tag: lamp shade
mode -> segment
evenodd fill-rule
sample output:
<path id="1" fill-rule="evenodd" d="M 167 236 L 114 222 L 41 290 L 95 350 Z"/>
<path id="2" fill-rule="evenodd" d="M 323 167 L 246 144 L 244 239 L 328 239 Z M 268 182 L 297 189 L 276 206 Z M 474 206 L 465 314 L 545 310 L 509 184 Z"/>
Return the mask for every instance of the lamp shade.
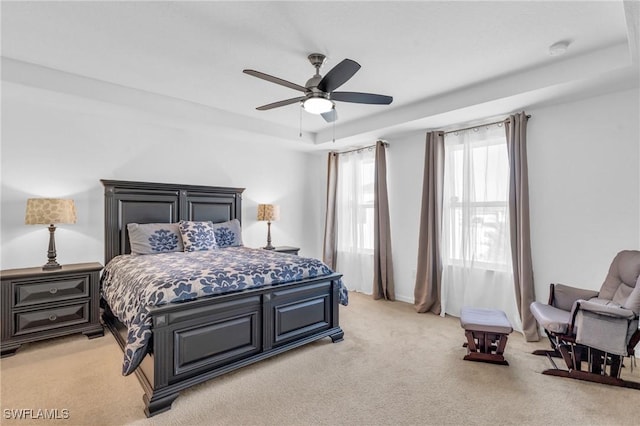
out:
<path id="1" fill-rule="evenodd" d="M 258 204 L 257 217 L 257 221 L 274 221 L 280 219 L 280 209 L 278 205 L 268 204 Z"/>
<path id="2" fill-rule="evenodd" d="M 76 223 L 77 218 L 74 201 L 69 199 L 33 198 L 27 200 L 25 219 L 25 224 L 69 224 Z"/>

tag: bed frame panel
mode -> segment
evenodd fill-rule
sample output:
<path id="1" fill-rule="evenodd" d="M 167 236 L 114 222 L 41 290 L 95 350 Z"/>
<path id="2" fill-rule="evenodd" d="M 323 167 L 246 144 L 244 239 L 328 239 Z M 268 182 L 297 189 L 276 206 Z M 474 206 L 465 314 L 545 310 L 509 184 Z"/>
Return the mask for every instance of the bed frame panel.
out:
<path id="1" fill-rule="evenodd" d="M 145 414 L 149 417 L 170 409 L 172 403 L 184 389 L 261 360 L 328 336 L 335 342 L 342 341 L 344 333 L 339 325 L 339 273 L 282 285 L 264 287 L 181 303 L 168 304 L 151 309 L 153 325 L 152 353 L 148 354 L 135 372 L 144 390 Z M 102 180 L 105 190 L 105 263 L 120 254 L 131 253 L 126 228 L 127 223 L 174 222 L 181 220 L 207 220 L 221 222 L 236 218 L 241 221 L 242 188 L 215 187 L 107 180 Z M 104 320 L 123 350 L 126 344 L 126 327 L 115 318 L 103 299 Z"/>

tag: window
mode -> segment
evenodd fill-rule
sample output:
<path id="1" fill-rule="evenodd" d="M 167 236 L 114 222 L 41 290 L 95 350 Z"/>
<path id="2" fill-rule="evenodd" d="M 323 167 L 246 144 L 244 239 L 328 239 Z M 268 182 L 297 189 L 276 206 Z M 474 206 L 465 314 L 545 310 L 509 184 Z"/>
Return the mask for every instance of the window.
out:
<path id="1" fill-rule="evenodd" d="M 374 211 L 375 149 L 364 149 L 349 153 L 340 154 L 338 162 L 338 185 L 336 199 L 336 228 L 337 247 L 336 268 L 343 273 L 345 282 L 349 282 L 349 289 L 372 294 L 374 241 Z"/>
<path id="2" fill-rule="evenodd" d="M 338 202 L 338 250 L 354 250 L 373 253 L 374 245 L 374 191 L 375 163 L 374 152 L 369 149 L 362 152 L 356 152 L 340 155 L 338 170 L 339 181 L 337 198 Z"/>
<path id="3" fill-rule="evenodd" d="M 445 180 L 443 196 L 443 238 L 447 252 L 443 256 L 449 264 L 460 265 L 471 263 L 480 268 L 498 270 L 507 270 L 510 266 L 510 257 L 508 211 L 508 160 L 504 131 L 498 127 L 499 132 L 486 130 L 473 132 L 469 135 L 451 134 L 445 136 Z"/>

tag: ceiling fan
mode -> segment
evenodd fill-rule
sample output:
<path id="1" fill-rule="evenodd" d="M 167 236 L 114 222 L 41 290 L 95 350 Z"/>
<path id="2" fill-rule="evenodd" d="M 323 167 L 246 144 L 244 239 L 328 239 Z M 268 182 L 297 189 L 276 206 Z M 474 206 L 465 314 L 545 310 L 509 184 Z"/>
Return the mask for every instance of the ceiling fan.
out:
<path id="1" fill-rule="evenodd" d="M 316 73 L 302 86 L 261 72 L 249 69 L 242 70 L 246 74 L 303 92 L 304 96 L 284 100 L 257 107 L 256 110 L 267 110 L 300 102 L 306 111 L 315 114 L 319 114 L 328 122 L 334 122 L 337 118 L 334 101 L 355 103 L 387 105 L 394 99 L 390 96 L 357 92 L 340 92 L 335 90 L 351 78 L 361 67 L 358 63 L 350 59 L 345 59 L 334 67 L 323 77 L 319 72 L 326 59 L 325 55 L 317 53 L 312 53 L 307 58 L 316 69 Z"/>

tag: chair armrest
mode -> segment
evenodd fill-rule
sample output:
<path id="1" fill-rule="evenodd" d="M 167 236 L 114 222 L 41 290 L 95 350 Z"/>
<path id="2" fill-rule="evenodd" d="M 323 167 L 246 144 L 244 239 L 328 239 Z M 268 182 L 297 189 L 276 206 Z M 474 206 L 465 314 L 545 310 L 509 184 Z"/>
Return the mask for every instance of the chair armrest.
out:
<path id="1" fill-rule="evenodd" d="M 580 310 L 587 311 L 597 314 L 617 318 L 632 320 L 636 317 L 635 313 L 633 311 L 623 308 L 615 306 L 602 304 L 588 301 L 584 300 L 579 300 L 576 304 L 576 309 Z"/>
<path id="2" fill-rule="evenodd" d="M 580 300 L 576 302 L 576 308 L 572 320 L 571 327 L 575 332 L 575 342 L 579 344 L 617 355 L 626 356 L 630 353 L 630 342 L 634 329 L 637 331 L 637 321 L 633 320 L 638 317 L 634 312 L 614 304 L 607 304 L 607 300 L 587 301 Z"/>
<path id="3" fill-rule="evenodd" d="M 583 289 L 561 284 L 551 284 L 550 299 L 549 304 L 559 309 L 572 312 L 574 304 L 577 300 L 587 300 L 598 296 L 599 292 L 591 290 Z"/>

